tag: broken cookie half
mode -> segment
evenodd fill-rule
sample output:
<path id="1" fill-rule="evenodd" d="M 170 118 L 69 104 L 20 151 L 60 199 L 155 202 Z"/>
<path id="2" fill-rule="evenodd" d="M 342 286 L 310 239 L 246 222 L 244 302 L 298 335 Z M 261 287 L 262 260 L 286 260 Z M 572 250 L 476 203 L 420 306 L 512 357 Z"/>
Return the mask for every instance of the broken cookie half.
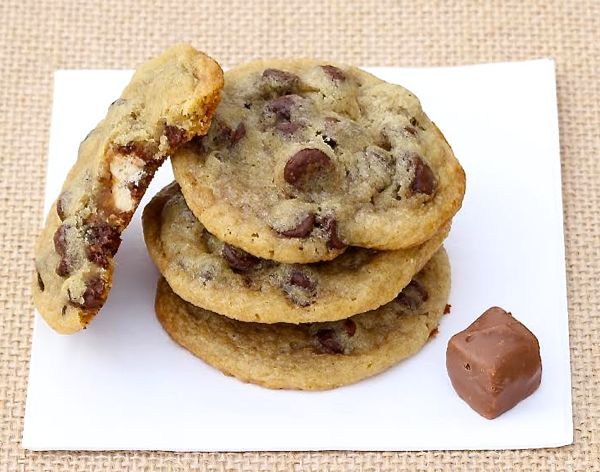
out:
<path id="1" fill-rule="evenodd" d="M 223 72 L 214 60 L 188 45 L 182 44 L 169 49 L 159 56 L 140 66 L 118 100 L 110 105 L 106 116 L 80 145 L 77 161 L 68 174 L 60 194 L 51 209 L 36 246 L 33 297 L 35 306 L 49 325 L 58 332 L 66 334 L 78 331 L 87 325 L 104 304 L 111 286 L 114 266 L 113 258 L 121 242 L 121 234 L 130 221 L 157 168 L 181 145 L 207 132 L 214 112 L 219 102 L 223 81 Z"/>

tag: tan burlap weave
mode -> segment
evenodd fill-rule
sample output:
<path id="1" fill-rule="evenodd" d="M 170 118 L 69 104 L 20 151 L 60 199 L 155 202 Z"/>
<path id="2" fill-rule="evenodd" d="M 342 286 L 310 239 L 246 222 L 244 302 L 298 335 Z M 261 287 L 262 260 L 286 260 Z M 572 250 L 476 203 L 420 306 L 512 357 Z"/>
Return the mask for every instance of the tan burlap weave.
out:
<path id="1" fill-rule="evenodd" d="M 600 341 L 600 292 L 598 281 L 600 262 L 600 130 L 600 1 L 503 1 L 453 2 L 368 0 L 363 2 L 306 0 L 206 2 L 105 0 L 101 1 L 4 0 L 0 2 L 0 142 L 2 146 L 0 173 L 0 316 L 0 471 L 235 470 L 366 470 L 561 470 L 600 471 Z M 367 453 L 337 452 L 309 453 L 206 453 L 186 454 L 139 452 L 78 453 L 70 452 L 34 453 L 20 448 L 32 327 L 29 281 L 34 239 L 40 225 L 51 106 L 53 69 L 63 68 L 129 68 L 180 39 L 191 41 L 227 66 L 256 57 L 288 55 L 318 56 L 361 65 L 433 66 L 495 61 L 508 61 L 551 56 L 557 61 L 573 383 L 575 445 L 555 450 L 479 452 Z"/>

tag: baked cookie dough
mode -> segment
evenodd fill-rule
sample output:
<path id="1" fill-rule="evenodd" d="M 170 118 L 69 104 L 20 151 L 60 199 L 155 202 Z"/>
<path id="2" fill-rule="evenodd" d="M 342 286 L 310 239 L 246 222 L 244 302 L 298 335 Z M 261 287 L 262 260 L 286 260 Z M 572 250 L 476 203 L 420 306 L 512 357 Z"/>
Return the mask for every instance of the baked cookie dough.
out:
<path id="1" fill-rule="evenodd" d="M 160 192 L 144 209 L 143 218 L 144 234 L 149 253 L 162 274 L 176 293 L 192 304 L 238 320 L 266 323 L 285 322 L 293 324 L 341 319 L 376 308 L 394 298 L 440 247 L 448 232 L 449 224 L 423 244 L 412 248 L 384 252 L 352 247 L 332 261 L 310 264 L 287 264 L 257 258 L 239 249 L 222 242 L 206 231 L 187 206 L 177 184 L 172 184 Z"/>
<path id="2" fill-rule="evenodd" d="M 206 228 L 219 239 L 258 257 L 289 263 L 306 263 L 333 259 L 349 245 L 384 250 L 396 250 L 420 244 L 431 238 L 460 208 L 465 189 L 465 175 L 443 135 L 424 113 L 418 99 L 403 87 L 387 83 L 357 68 L 303 59 L 255 61 L 226 72 L 222 98 L 207 136 L 181 148 L 172 158 L 173 169 L 189 207 Z"/>
<path id="3" fill-rule="evenodd" d="M 435 332 L 447 302 L 450 285 L 450 268 L 446 253 L 441 249 L 395 300 L 373 311 L 357 315 L 342 321 L 298 325 L 249 323 L 233 320 L 194 306 L 180 298 L 173 292 L 164 278 L 159 280 L 155 306 L 159 321 L 170 336 L 179 344 L 214 367 L 241 380 L 277 389 L 323 390 L 353 383 L 381 372 L 417 352 Z"/>
<path id="4" fill-rule="evenodd" d="M 60 195 L 50 211 L 35 250 L 35 274 L 33 286 L 33 300 L 36 307 L 49 325 L 60 333 L 72 333 L 84 328 L 104 304 L 112 284 L 113 258 L 121 242 L 120 234 L 128 224 L 156 170 L 167 156 L 193 137 L 206 132 L 218 103 L 223 82 L 222 70 L 215 61 L 190 46 L 182 44 L 174 47 L 139 67 L 123 94 L 109 108 L 106 116 L 80 145 L 77 161 L 68 174 Z"/>

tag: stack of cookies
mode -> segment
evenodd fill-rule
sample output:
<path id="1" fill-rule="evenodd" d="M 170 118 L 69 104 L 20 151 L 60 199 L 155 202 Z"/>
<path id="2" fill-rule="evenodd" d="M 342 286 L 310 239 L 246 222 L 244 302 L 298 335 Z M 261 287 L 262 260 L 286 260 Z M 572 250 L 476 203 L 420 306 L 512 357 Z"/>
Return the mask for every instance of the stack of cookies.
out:
<path id="1" fill-rule="evenodd" d="M 170 155 L 176 181 L 161 191 L 144 209 L 143 224 L 148 251 L 162 274 L 157 290 L 156 311 L 160 322 L 174 340 L 215 367 L 238 378 L 272 388 L 327 389 L 354 382 L 384 370 L 419 350 L 435 331 L 446 306 L 450 283 L 449 261 L 442 247 L 453 217 L 461 205 L 465 187 L 465 174 L 439 130 L 425 115 L 417 98 L 404 88 L 384 82 L 357 68 L 310 60 L 257 61 L 232 70 L 225 75 L 213 59 L 187 45 L 178 45 L 142 65 L 103 119 L 82 142 L 77 160 L 49 214 L 36 246 L 33 297 L 36 308 L 52 328 L 61 333 L 73 333 L 86 327 L 105 303 L 112 284 L 115 254 L 125 230 L 158 166 Z"/>
<path id="2" fill-rule="evenodd" d="M 449 261 L 442 247 L 452 218 L 461 205 L 465 187 L 464 173 L 441 133 L 423 112 L 417 98 L 401 86 L 388 84 L 357 68 L 307 60 L 281 60 L 246 64 L 225 74 L 225 85 L 208 133 L 185 144 L 170 156 L 176 181 L 157 194 L 144 210 L 143 223 L 148 251 L 162 274 L 156 297 L 156 311 L 161 324 L 176 342 L 228 375 L 273 388 L 326 389 L 352 383 L 386 369 L 419 350 L 436 330 L 447 303 L 450 284 Z"/>

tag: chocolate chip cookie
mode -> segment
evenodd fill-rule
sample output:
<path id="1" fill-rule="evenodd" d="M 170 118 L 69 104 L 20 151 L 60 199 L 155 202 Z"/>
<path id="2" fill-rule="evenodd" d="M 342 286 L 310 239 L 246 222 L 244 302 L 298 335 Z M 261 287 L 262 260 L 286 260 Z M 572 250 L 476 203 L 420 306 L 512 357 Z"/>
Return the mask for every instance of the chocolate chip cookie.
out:
<path id="1" fill-rule="evenodd" d="M 36 307 L 50 326 L 60 333 L 72 333 L 85 327 L 103 305 L 111 286 L 113 269 L 113 258 L 121 241 L 120 235 L 129 222 L 152 177 L 165 158 L 193 137 L 206 132 L 219 101 L 223 80 L 222 70 L 215 61 L 187 45 L 177 45 L 140 67 L 119 99 L 109 107 L 106 117 L 85 139 L 80 146 L 77 160 L 67 177 L 60 195 L 50 211 L 35 250 L 36 272 L 33 287 L 33 299 Z"/>
<path id="2" fill-rule="evenodd" d="M 274 324 L 253 323 L 237 321 L 194 306 L 175 295 L 164 278 L 159 281 L 155 306 L 158 318 L 164 328 L 175 341 L 225 374 L 270 388 L 317 390 L 329 389 L 352 383 L 379 373 L 418 351 L 436 330 L 447 303 L 450 284 L 450 266 L 445 252 L 442 248 L 393 301 L 375 310 L 335 322 L 294 325 L 282 323 Z"/>
<path id="3" fill-rule="evenodd" d="M 160 192 L 144 209 L 143 222 L 145 239 L 150 254 L 162 274 L 176 293 L 190 303 L 238 320 L 271 323 L 281 322 L 294 323 L 337 320 L 375 308 L 393 299 L 439 248 L 448 232 L 447 225 L 424 244 L 407 249 L 384 252 L 352 247 L 332 261 L 310 264 L 286 264 L 258 258 L 249 254 L 243 250 L 222 242 L 206 231 L 187 206 L 177 184 L 172 184 Z"/>
<path id="4" fill-rule="evenodd" d="M 309 60 L 290 59 L 255 62 L 233 69 L 226 74 L 222 99 L 208 134 L 183 147 L 171 158 L 175 175 L 190 208 L 207 229 L 218 238 L 255 256 L 290 263 L 305 263 L 333 259 L 349 245 L 384 250 L 396 250 L 420 244 L 431 238 L 460 208 L 465 188 L 465 175 L 443 135 L 424 113 L 418 99 L 403 87 L 387 83 L 357 68 Z"/>

